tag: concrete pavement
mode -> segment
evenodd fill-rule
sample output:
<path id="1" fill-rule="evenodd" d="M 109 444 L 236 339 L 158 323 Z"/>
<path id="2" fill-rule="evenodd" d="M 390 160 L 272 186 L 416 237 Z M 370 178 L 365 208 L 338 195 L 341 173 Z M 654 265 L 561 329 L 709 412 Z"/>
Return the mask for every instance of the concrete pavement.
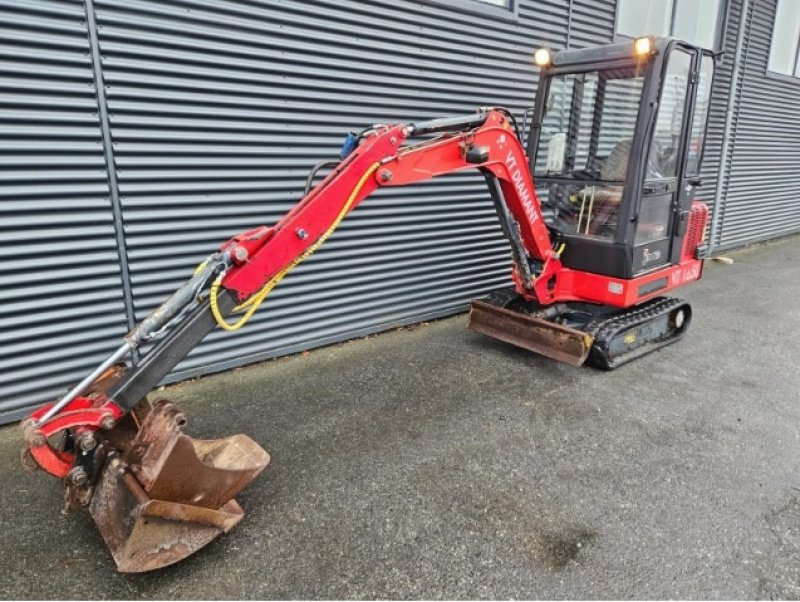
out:
<path id="1" fill-rule="evenodd" d="M 239 498 L 248 515 L 240 526 L 182 564 L 149 575 L 119 576 L 88 514 L 60 516 L 60 485 L 44 475 L 24 473 L 19 467 L 20 438 L 16 427 L 0 428 L 0 596 L 7 598 L 565 598 L 800 598 L 800 237 L 735 254 L 735 265 L 708 264 L 704 280 L 684 291 L 695 307 L 694 324 L 683 341 L 611 373 L 557 364 L 467 331 L 464 315 L 176 385 L 163 392 L 187 410 L 190 434 L 210 437 L 245 431 L 273 454 L 273 465 Z"/>

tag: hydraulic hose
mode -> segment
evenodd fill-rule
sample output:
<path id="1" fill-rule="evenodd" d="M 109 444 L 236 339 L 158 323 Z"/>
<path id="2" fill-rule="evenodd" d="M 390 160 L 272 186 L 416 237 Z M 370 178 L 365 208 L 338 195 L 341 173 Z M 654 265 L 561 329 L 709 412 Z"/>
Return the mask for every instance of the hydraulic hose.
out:
<path id="1" fill-rule="evenodd" d="M 359 180 L 339 213 L 331 225 L 314 244 L 309 247 L 298 257 L 269 280 L 261 290 L 233 309 L 233 312 L 240 312 L 246 310 L 243 316 L 233 324 L 227 322 L 218 307 L 218 299 L 219 289 L 222 284 L 223 276 L 218 277 L 211 286 L 210 293 L 210 305 L 212 313 L 218 325 L 225 330 L 231 332 L 238 330 L 247 323 L 276 285 L 295 267 L 315 252 L 331 235 L 345 216 L 350 210 L 363 186 L 381 164 L 377 162 L 371 165 Z"/>
<path id="2" fill-rule="evenodd" d="M 335 160 L 324 160 L 316 164 L 309 173 L 305 184 L 304 191 L 304 196 L 309 194 L 313 185 L 314 180 L 318 172 L 322 169 L 335 167 L 339 165 L 339 161 Z"/>

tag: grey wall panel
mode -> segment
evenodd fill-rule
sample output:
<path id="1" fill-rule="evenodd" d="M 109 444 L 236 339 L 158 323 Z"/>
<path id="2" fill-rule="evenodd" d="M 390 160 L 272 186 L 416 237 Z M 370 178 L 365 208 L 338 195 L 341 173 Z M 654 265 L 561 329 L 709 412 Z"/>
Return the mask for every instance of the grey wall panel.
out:
<path id="1" fill-rule="evenodd" d="M 614 39 L 615 16 L 616 10 L 616 0 L 572 0 L 572 13 L 570 33 L 570 46 L 577 48 L 587 47 L 595 45 L 612 43 Z"/>
<path id="2" fill-rule="evenodd" d="M 728 248 L 800 231 L 800 206 L 796 174 L 800 171 L 800 79 L 783 79 L 767 76 L 766 72 L 777 0 L 754 0 L 752 14 L 745 51 L 746 60 L 743 71 L 740 101 L 735 124 L 735 144 L 732 151 L 729 184 L 722 218 L 721 247 Z"/>
<path id="3" fill-rule="evenodd" d="M 503 104 L 521 114 L 532 102 L 536 76 L 529 57 L 536 45 L 565 46 L 569 3 L 523 1 L 517 17 L 481 16 L 475 0 L 457 3 L 396 1 L 257 2 L 169 0 L 97 0 L 100 42 L 136 312 L 140 318 L 175 287 L 207 253 L 236 232 L 261 224 L 272 224 L 299 199 L 307 171 L 317 160 L 335 157 L 345 133 L 375 122 L 404 121 L 470 112 L 480 105 Z M 463 174 L 412 188 L 383 191 L 370 198 L 345 220 L 326 245 L 279 286 L 256 317 L 237 335 L 216 331 L 172 375 L 177 378 L 350 337 L 463 309 L 468 299 L 509 282 L 509 256 L 480 176 Z"/>
<path id="4" fill-rule="evenodd" d="M 724 131 L 731 81 L 732 69 L 741 14 L 742 0 L 728 0 L 727 26 L 723 35 L 723 55 L 717 59 L 709 116 L 701 176 L 703 184 L 698 190 L 698 197 L 713 209 L 714 204 L 719 201 L 715 197 L 717 178 L 722 170 L 722 190 L 720 211 L 724 214 L 726 197 L 730 180 L 731 154 L 729 154 L 725 165 L 720 164 Z M 734 133 L 739 111 L 742 80 L 741 76 L 734 101 L 732 117 Z M 713 236 L 714 243 L 719 244 L 720 232 L 710 233 L 710 222 L 708 236 Z M 745 55 L 741 60 L 747 60 Z"/>
<path id="5" fill-rule="evenodd" d="M 78 0 L 34 0 L 0 1 L 0 177 L 0 423 L 17 418 L 31 406 L 50 400 L 113 349 L 116 338 L 126 330 L 115 238 L 83 3 Z"/>
<path id="6" fill-rule="evenodd" d="M 345 132 L 376 122 L 406 121 L 471 111 L 477 106 L 502 103 L 521 115 L 532 102 L 536 81 L 530 53 L 535 47 L 584 47 L 614 41 L 615 0 L 521 0 L 517 12 L 507 13 L 474 0 L 291 0 L 95 0 L 101 55 L 126 252 L 119 249 L 107 172 L 84 3 L 80 0 L 0 0 L 0 155 L 0 422 L 11 420 L 78 379 L 112 348 L 126 328 L 125 292 L 131 296 L 137 318 L 141 318 L 190 274 L 193 265 L 233 234 L 256 225 L 273 223 L 299 199 L 306 173 L 318 159 L 335 157 Z M 352 213 L 320 252 L 298 268 L 276 290 L 253 321 L 237 335 L 216 332 L 169 377 L 173 380 L 349 338 L 463 309 L 467 299 L 507 283 L 510 259 L 480 177 L 460 174 L 412 188 L 381 191 Z M 754 0 L 733 116 L 734 146 L 724 171 L 721 244 L 725 248 L 800 230 L 795 179 L 800 161 L 800 83 L 765 77 L 776 0 Z M 700 197 L 712 204 L 741 0 L 731 0 L 725 48 L 715 82 Z M 130 280 L 120 276 L 121 259 L 129 261 Z"/>

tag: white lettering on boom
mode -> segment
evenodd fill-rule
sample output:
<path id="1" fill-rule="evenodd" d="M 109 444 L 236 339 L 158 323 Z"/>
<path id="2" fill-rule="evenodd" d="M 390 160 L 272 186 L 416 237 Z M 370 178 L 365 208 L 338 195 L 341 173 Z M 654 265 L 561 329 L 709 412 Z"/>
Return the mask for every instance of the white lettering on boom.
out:
<path id="1" fill-rule="evenodd" d="M 513 150 L 510 150 L 507 156 L 506 163 L 510 171 L 513 184 L 522 203 L 527 217 L 530 223 L 534 223 L 538 218 L 538 214 L 534 205 L 531 191 L 527 185 L 524 177 L 514 155 Z"/>

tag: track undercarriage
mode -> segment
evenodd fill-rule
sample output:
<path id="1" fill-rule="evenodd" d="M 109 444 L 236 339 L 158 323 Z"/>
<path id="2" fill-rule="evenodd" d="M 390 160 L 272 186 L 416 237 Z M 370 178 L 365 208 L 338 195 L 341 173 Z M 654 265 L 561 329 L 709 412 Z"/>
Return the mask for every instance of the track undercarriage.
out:
<path id="1" fill-rule="evenodd" d="M 657 297 L 638 306 L 621 309 L 582 303 L 561 303 L 545 307 L 525 299 L 512 287 L 494 292 L 480 300 L 472 300 L 468 327 L 475 331 L 558 360 L 577 366 L 587 362 L 596 367 L 608 370 L 613 369 L 680 339 L 687 330 L 691 320 L 691 307 L 686 301 L 671 297 Z"/>

